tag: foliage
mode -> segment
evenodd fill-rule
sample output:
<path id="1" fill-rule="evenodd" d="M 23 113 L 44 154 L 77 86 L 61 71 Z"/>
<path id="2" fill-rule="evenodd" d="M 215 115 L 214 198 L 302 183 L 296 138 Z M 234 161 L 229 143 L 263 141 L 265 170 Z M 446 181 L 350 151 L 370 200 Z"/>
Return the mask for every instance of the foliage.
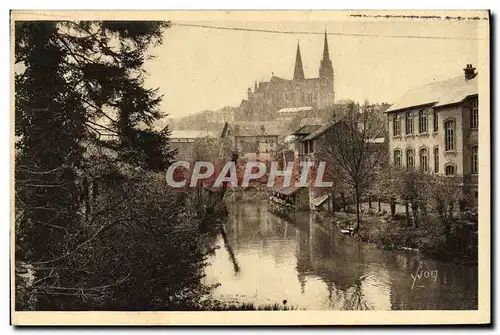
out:
<path id="1" fill-rule="evenodd" d="M 152 174 L 140 174 L 115 184 L 99 196 L 98 207 L 88 222 L 89 227 L 82 236 L 78 236 L 78 245 L 67 254 L 45 261 L 32 263 L 37 274 L 36 284 L 31 287 L 32 293 L 37 299 L 39 310 L 153 310 L 195 305 L 206 288 L 199 282 L 203 274 L 199 271 L 205 260 L 205 252 L 200 246 L 201 234 L 198 228 L 198 222 L 183 210 L 184 194 L 168 192 L 163 176 Z"/>
<path id="2" fill-rule="evenodd" d="M 320 157 L 330 163 L 334 175 L 346 185 L 350 187 L 354 190 L 356 198 L 356 226 L 354 230 L 357 231 L 360 225 L 360 205 L 361 193 L 372 183 L 386 151 L 373 141 L 384 137 L 384 125 L 380 120 L 379 111 L 375 109 L 366 102 L 361 111 L 353 103 L 342 115 L 338 116 L 331 129 L 322 139 L 319 146 L 318 151 Z"/>
<path id="3" fill-rule="evenodd" d="M 162 22 L 76 21 L 16 22 L 15 47 L 15 61 L 20 70 L 16 72 L 15 123 L 16 145 L 16 265 L 29 263 L 35 278 L 17 282 L 25 287 L 17 297 L 16 306 L 25 309 L 55 310 L 114 309 L 124 310 L 134 308 L 145 310 L 195 305 L 197 300 L 207 289 L 200 283 L 200 270 L 205 260 L 204 251 L 198 246 L 202 236 L 198 228 L 198 220 L 189 216 L 185 209 L 186 195 L 169 193 L 163 175 L 148 171 L 163 171 L 168 165 L 174 152 L 169 147 L 169 127 L 157 131 L 153 124 L 165 115 L 158 107 L 161 99 L 156 90 L 145 87 L 143 64 L 149 57 L 148 48 L 161 42 L 163 31 L 169 24 Z"/>

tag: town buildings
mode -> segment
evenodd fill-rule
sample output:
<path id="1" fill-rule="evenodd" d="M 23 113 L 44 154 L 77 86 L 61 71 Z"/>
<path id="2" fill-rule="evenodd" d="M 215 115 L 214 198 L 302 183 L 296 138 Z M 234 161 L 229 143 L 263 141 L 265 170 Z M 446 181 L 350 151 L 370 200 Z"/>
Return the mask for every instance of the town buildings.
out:
<path id="1" fill-rule="evenodd" d="M 201 140 L 205 138 L 210 138 L 215 139 L 216 137 L 214 133 L 209 131 L 191 130 L 172 130 L 170 137 L 170 145 L 172 149 L 176 149 L 177 153 L 175 159 L 179 161 L 182 160 L 188 160 L 188 161 L 193 159 L 194 149 L 197 141 Z"/>
<path id="2" fill-rule="evenodd" d="M 221 135 L 222 138 L 229 138 L 233 144 L 233 150 L 239 154 L 243 158 L 249 161 L 262 161 L 264 162 L 272 160 L 278 144 L 284 139 L 287 134 L 288 124 L 282 122 L 272 121 L 241 121 L 239 122 L 225 123 Z"/>
<path id="3" fill-rule="evenodd" d="M 389 136 L 389 146 L 391 161 L 395 166 L 411 168 L 418 168 L 426 172 L 461 178 L 464 186 L 477 198 L 477 188 L 479 167 L 478 150 L 479 109 L 478 96 L 478 75 L 471 64 L 467 64 L 461 76 L 411 89 L 386 111 L 390 131 Z"/>
<path id="4" fill-rule="evenodd" d="M 269 120 L 276 119 L 278 111 L 285 108 L 302 107 L 308 107 L 318 109 L 324 108 L 334 104 L 335 99 L 334 82 L 334 73 L 331 59 L 330 59 L 327 35 L 325 30 L 324 41 L 323 56 L 319 66 L 318 77 L 312 78 L 306 78 L 304 73 L 300 49 L 300 45 L 297 44 L 296 56 L 293 79 L 289 80 L 273 75 L 269 81 L 259 83 L 255 82 L 253 90 L 249 87 L 247 99 L 242 101 L 239 108 L 238 120 Z"/>

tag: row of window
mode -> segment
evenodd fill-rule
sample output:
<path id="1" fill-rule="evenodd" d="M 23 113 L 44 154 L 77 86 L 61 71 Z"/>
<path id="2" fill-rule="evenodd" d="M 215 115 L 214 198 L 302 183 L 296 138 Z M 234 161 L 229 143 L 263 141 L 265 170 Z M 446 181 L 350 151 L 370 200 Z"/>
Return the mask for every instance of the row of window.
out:
<path id="1" fill-rule="evenodd" d="M 419 151 L 420 169 L 425 172 L 429 171 L 429 154 L 427 148 L 421 148 Z M 478 148 L 479 147 L 475 146 L 471 148 L 470 158 L 471 166 L 471 174 L 478 174 Z M 409 148 L 410 149 L 406 149 L 406 165 L 407 169 L 413 169 L 415 166 L 415 153 L 413 149 Z M 393 153 L 393 162 L 396 167 L 402 167 L 402 151 L 399 149 L 395 149 Z M 439 173 L 439 147 L 435 147 L 433 150 L 434 168 L 434 173 Z M 445 175 L 453 175 L 456 173 L 455 166 L 451 164 L 447 164 L 445 167 Z"/>
<path id="2" fill-rule="evenodd" d="M 318 93 L 316 92 L 309 93 L 303 92 L 302 94 L 301 101 L 305 103 L 311 104 L 318 99 Z M 295 91 L 290 93 L 283 93 L 283 100 L 288 101 L 294 102 L 296 99 L 296 95 Z"/>
<path id="3" fill-rule="evenodd" d="M 428 114 L 427 110 L 420 110 L 418 114 L 418 133 L 428 133 Z M 478 101 L 474 100 L 472 103 L 471 118 L 470 124 L 472 129 L 477 129 L 479 124 L 478 113 Z M 405 121 L 405 134 L 410 135 L 414 134 L 414 118 L 412 112 L 407 112 L 404 117 Z M 393 115 L 393 135 L 396 136 L 401 135 L 401 121 L 398 115 Z M 439 130 L 439 125 L 437 111 L 432 109 L 433 117 L 433 131 L 436 132 Z M 448 130 L 452 125 L 454 130 L 454 121 L 445 121 L 445 131 L 448 124 Z"/>
<path id="4" fill-rule="evenodd" d="M 455 150 L 455 140 L 456 134 L 455 127 L 455 123 L 453 120 L 449 120 L 444 123 L 444 127 L 445 131 L 444 133 L 445 139 L 445 151 L 451 151 Z M 423 133 L 427 132 L 427 116 L 425 115 L 419 118 L 419 132 Z M 400 128 L 399 119 L 394 115 L 393 128 L 393 133 L 397 135 L 400 133 Z M 406 133 L 410 135 L 413 131 L 413 119 L 411 118 L 406 120 Z M 437 129 L 437 126 L 434 127 Z"/>

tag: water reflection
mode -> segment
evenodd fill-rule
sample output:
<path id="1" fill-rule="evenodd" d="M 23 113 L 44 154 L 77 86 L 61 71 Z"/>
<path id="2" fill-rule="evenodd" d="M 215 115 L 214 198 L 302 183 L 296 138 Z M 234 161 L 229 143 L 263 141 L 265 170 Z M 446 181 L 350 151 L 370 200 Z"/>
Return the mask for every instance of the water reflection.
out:
<path id="1" fill-rule="evenodd" d="M 222 284 L 213 292 L 216 298 L 230 302 L 278 303 L 286 299 L 291 304 L 305 309 L 362 310 L 418 309 L 477 309 L 477 267 L 469 267 L 440 262 L 424 258 L 413 252 L 380 250 L 352 240 L 330 225 L 322 223 L 314 214 L 297 213 L 296 222 L 288 222 L 268 212 L 266 201 L 239 201 L 231 204 L 229 218 L 220 233 L 209 241 L 210 246 L 220 246 L 209 258 L 210 265 L 205 268 L 207 284 Z M 432 278 L 431 273 L 437 274 Z"/>

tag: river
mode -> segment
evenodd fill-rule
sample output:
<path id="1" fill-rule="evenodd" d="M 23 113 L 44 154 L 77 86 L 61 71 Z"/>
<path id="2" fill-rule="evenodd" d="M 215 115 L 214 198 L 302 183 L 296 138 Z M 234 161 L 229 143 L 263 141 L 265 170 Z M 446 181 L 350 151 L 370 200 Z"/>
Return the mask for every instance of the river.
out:
<path id="1" fill-rule="evenodd" d="M 210 244 L 218 247 L 208 260 L 209 264 L 205 269 L 205 283 L 219 285 L 213 292 L 214 298 L 230 303 L 239 302 L 251 302 L 257 305 L 281 303 L 286 300 L 288 306 L 310 310 L 452 310 L 477 309 L 478 285 L 477 266 L 457 265 L 426 258 L 417 252 L 381 250 L 340 234 L 338 228 L 319 222 L 315 215 L 300 211 L 293 223 L 269 213 L 266 201 L 250 200 L 229 203 L 229 216 L 222 233 L 212 237 Z"/>

